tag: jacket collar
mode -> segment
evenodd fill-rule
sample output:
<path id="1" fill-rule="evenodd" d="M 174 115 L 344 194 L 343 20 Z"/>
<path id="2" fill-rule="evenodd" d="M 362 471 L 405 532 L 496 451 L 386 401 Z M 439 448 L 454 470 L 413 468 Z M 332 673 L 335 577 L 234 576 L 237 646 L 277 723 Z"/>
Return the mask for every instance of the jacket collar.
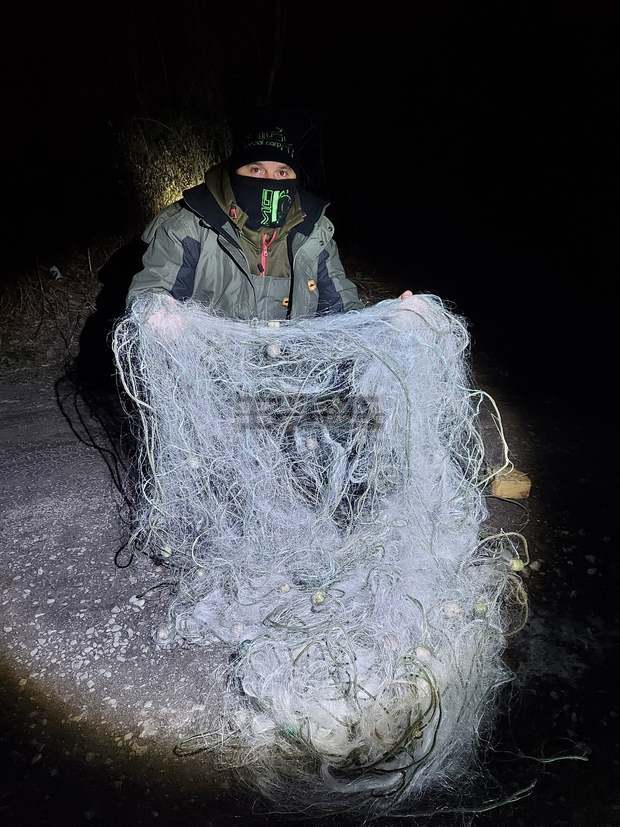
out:
<path id="1" fill-rule="evenodd" d="M 226 224 L 230 223 L 228 216 L 218 203 L 208 187 L 204 182 L 183 192 L 183 201 L 186 206 L 213 229 L 220 232 Z"/>

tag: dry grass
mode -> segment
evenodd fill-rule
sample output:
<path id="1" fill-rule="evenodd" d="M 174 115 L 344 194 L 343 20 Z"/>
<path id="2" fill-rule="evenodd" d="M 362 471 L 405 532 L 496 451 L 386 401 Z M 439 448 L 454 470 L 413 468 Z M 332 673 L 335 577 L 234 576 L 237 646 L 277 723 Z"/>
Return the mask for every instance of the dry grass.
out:
<path id="1" fill-rule="evenodd" d="M 201 123 L 179 118 L 165 123 L 155 119 L 135 118 L 125 133 L 123 150 L 131 185 L 135 195 L 135 200 L 142 218 L 147 221 L 180 197 L 183 190 L 201 182 L 206 171 L 225 157 L 227 153 L 229 137 L 224 124 Z"/>
<path id="2" fill-rule="evenodd" d="M 0 372 L 4 377 L 20 379 L 20 374 L 27 374 L 41 368 L 60 368 L 69 364 L 79 351 L 79 338 L 86 319 L 95 309 L 95 302 L 100 286 L 96 273 L 119 244 L 117 239 L 100 244 L 81 253 L 75 253 L 53 264 L 40 264 L 26 272 L 11 274 L 4 284 L 0 296 Z M 50 266 L 57 266 L 62 277 L 57 279 L 50 270 Z"/>
<path id="3" fill-rule="evenodd" d="M 78 352 L 80 334 L 87 318 L 95 309 L 95 301 L 100 288 L 97 273 L 121 242 L 117 240 L 99 243 L 96 247 L 66 255 L 62 261 L 49 261 L 26 272 L 14 273 L 5 281 L 0 296 L 0 372 L 3 376 L 25 374 L 31 369 L 62 366 L 70 362 Z M 133 203 L 136 207 L 136 230 L 166 206 L 179 198 L 183 190 L 203 180 L 205 171 L 220 160 L 227 151 L 228 134 L 224 125 L 194 122 L 181 118 L 166 123 L 154 119 L 136 118 L 125 132 L 121 147 Z M 49 268 L 56 265 L 63 277 L 56 279 Z"/>

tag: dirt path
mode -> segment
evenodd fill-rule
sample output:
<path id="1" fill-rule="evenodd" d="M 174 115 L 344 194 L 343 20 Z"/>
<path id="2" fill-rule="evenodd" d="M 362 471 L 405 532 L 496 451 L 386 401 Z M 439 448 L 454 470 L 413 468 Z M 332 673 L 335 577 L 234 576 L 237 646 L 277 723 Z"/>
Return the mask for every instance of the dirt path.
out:
<path id="1" fill-rule="evenodd" d="M 124 539 L 120 498 L 110 471 L 107 434 L 63 384 L 55 391 L 53 375 L 0 386 L 0 507 L 2 514 L 0 625 L 2 749 L 5 758 L 0 813 L 12 824 L 48 824 L 62 816 L 64 823 L 175 824 L 199 816 L 201 824 L 220 824 L 234 817 L 209 789 L 210 773 L 202 757 L 182 760 L 172 754 L 178 736 L 192 731 L 197 715 L 217 704 L 216 668 L 222 656 L 199 648 L 156 649 L 151 636 L 165 611 L 166 589 L 136 597 L 166 577 L 142 557 L 123 570 L 114 565 L 114 555 Z M 538 790 L 529 800 L 479 819 L 483 824 L 620 824 L 620 811 L 613 803 L 612 773 L 618 770 L 617 734 L 612 736 L 620 709 L 606 682 L 605 659 L 614 636 L 608 579 L 618 569 L 611 556 L 612 539 L 592 501 L 597 470 L 587 450 L 575 451 L 574 442 L 587 424 L 573 424 L 568 437 L 564 426 L 553 440 L 553 408 L 544 411 L 499 392 L 514 459 L 535 478 L 528 533 L 536 566 L 527 573 L 532 609 L 530 625 L 509 654 L 517 672 L 518 700 L 500 732 L 502 745 L 541 756 L 563 749 L 592 758 L 590 763 L 532 764 L 521 776 L 539 779 Z M 492 519 L 516 527 L 523 519 L 522 509 L 496 503 Z M 566 497 L 568 474 L 574 496 Z"/>
<path id="2" fill-rule="evenodd" d="M 140 556 L 126 569 L 117 568 L 113 558 L 125 535 L 121 517 L 121 500 L 102 452 L 77 439 L 76 433 L 104 448 L 110 444 L 104 431 L 66 387 L 60 387 L 65 417 L 59 406 L 52 376 L 25 383 L 2 386 L 0 398 L 0 431 L 2 538 L 0 649 L 3 675 L 2 704 L 9 734 L 9 783 L 0 810 L 30 810 L 27 797 L 32 789 L 61 788 L 77 767 L 83 781 L 92 769 L 92 798 L 99 802 L 101 778 L 118 792 L 130 775 L 146 777 L 156 784 L 167 778 L 176 740 L 188 731 L 206 704 L 205 690 L 212 686 L 217 657 L 204 650 L 176 649 L 173 654 L 153 645 L 152 632 L 165 617 L 165 588 L 140 599 L 136 596 L 165 579 L 165 574 Z M 72 816 L 88 820 L 96 817 L 98 805 L 89 806 L 87 794 L 81 814 L 77 809 Z M 146 801 L 145 816 L 153 813 Z"/>

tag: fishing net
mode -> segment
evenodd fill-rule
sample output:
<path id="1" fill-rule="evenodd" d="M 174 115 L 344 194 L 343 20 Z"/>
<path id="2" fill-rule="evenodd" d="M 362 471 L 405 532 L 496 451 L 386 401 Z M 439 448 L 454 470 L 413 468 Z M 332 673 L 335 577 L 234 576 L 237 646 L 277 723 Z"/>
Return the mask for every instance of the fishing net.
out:
<path id="1" fill-rule="evenodd" d="M 508 636 L 523 624 L 527 602 L 518 573 L 524 562 L 520 536 L 509 534 L 484 535 L 486 468 L 477 419 L 486 394 L 469 388 L 467 327 L 435 297 L 422 294 L 406 301 L 388 300 L 361 311 L 281 323 L 225 319 L 196 303 L 177 304 L 157 294 L 137 301 L 116 329 L 114 346 L 120 378 L 139 427 L 139 492 L 134 539 L 157 561 L 169 567 L 175 587 L 168 615 L 155 634 L 158 643 L 224 647 L 226 690 L 183 749 L 208 748 L 223 766 L 236 767 L 281 808 L 317 813 L 359 809 L 369 815 L 409 808 L 431 789 L 454 790 L 474 761 L 478 742 L 492 720 L 497 688 L 510 679 L 501 657 Z"/>

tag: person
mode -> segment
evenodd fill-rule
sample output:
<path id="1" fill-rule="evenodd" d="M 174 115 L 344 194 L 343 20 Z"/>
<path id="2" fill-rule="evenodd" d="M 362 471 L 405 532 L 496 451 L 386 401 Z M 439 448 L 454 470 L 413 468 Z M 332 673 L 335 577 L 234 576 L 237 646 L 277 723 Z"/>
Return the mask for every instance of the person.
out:
<path id="1" fill-rule="evenodd" d="M 164 209 L 147 227 L 142 238 L 147 247 L 142 260 L 142 269 L 133 276 L 127 295 L 127 306 L 143 294 L 153 291 L 169 296 L 164 308 L 155 312 L 149 321 L 174 329 L 175 302 L 191 299 L 206 303 L 219 314 L 237 319 L 285 320 L 360 309 L 364 306 L 354 283 L 346 277 L 334 237 L 334 226 L 325 214 L 328 203 L 298 186 L 299 160 L 289 132 L 278 120 L 259 119 L 235 144 L 230 159 L 208 170 L 204 182 L 185 191 L 181 200 Z M 406 291 L 400 298 L 408 298 L 412 292 Z"/>

